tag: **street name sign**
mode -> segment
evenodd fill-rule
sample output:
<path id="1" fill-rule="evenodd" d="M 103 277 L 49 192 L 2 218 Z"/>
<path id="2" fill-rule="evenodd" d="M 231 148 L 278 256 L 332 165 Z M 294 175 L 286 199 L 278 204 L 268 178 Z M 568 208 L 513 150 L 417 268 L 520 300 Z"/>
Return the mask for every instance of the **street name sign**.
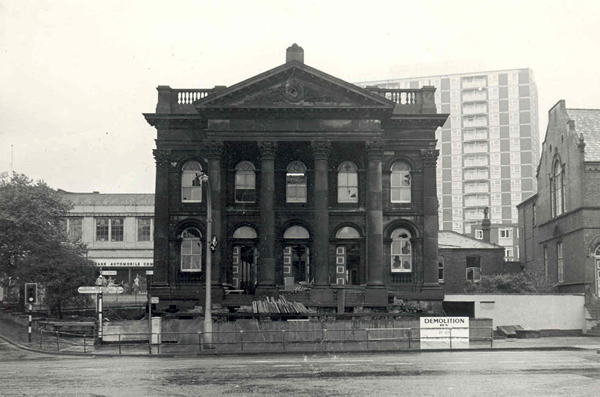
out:
<path id="1" fill-rule="evenodd" d="M 454 348 L 464 348 L 469 346 L 469 317 L 420 317 L 420 335 L 421 349 Z"/>
<path id="2" fill-rule="evenodd" d="M 91 286 L 83 286 L 78 288 L 78 292 L 82 294 L 119 294 L 123 292 L 124 291 L 123 287 L 113 287 Z"/>

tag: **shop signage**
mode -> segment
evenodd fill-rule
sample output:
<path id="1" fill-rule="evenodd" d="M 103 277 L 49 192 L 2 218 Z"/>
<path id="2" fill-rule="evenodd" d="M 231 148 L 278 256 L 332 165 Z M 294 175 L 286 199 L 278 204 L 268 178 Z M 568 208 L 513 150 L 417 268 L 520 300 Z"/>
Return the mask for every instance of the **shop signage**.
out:
<path id="1" fill-rule="evenodd" d="M 102 273 L 103 276 L 108 276 L 117 275 L 117 271 L 115 270 L 103 270 Z"/>
<path id="2" fill-rule="evenodd" d="M 82 294 L 119 294 L 123 292 L 124 291 L 123 287 L 113 287 L 91 286 L 83 286 L 78 288 L 78 292 Z"/>
<path id="3" fill-rule="evenodd" d="M 420 340 L 422 349 L 453 348 L 463 348 L 469 346 L 469 317 L 420 317 Z"/>
<path id="4" fill-rule="evenodd" d="M 112 259 L 92 259 L 98 267 L 121 267 L 125 268 L 130 267 L 153 267 L 153 260 L 148 258 L 139 259 L 131 258 L 117 259 L 110 258 Z"/>

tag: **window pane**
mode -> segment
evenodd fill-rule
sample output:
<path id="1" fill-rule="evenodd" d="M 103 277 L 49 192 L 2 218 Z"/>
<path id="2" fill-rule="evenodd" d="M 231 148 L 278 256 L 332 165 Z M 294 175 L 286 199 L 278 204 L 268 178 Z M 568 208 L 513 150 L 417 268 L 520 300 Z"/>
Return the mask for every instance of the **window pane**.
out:
<path id="1" fill-rule="evenodd" d="M 183 255 L 190 255 L 192 252 L 192 240 L 183 240 L 181 248 L 182 254 Z"/>
<path id="2" fill-rule="evenodd" d="M 82 237 L 82 218 L 69 218 L 69 227 L 68 234 L 70 239 L 75 240 L 80 240 Z"/>
<path id="3" fill-rule="evenodd" d="M 149 218 L 139 218 L 138 221 L 138 241 L 150 241 L 151 233 L 151 219 Z"/>
<path id="4" fill-rule="evenodd" d="M 202 191 L 201 187 L 194 187 L 190 188 L 191 193 L 191 197 L 190 200 L 193 201 L 201 201 L 202 199 Z"/>
<path id="5" fill-rule="evenodd" d="M 348 184 L 350 186 L 357 186 L 358 184 L 358 178 L 356 173 L 350 173 L 345 175 L 347 175 Z"/>
<path id="6" fill-rule="evenodd" d="M 121 218 L 111 219 L 111 241 L 123 241 L 123 219 Z"/>
<path id="7" fill-rule="evenodd" d="M 96 219 L 96 240 L 99 241 L 108 241 L 109 228 L 108 219 L 106 218 L 100 218 Z"/>
<path id="8" fill-rule="evenodd" d="M 183 270 L 187 270 L 191 269 L 191 256 L 186 255 L 181 257 L 181 269 Z"/>

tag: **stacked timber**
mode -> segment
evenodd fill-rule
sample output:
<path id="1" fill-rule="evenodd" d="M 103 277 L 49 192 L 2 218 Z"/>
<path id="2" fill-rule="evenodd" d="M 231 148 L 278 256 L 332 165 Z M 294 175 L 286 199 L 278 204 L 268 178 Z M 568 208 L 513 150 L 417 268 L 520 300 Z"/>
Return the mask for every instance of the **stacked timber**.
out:
<path id="1" fill-rule="evenodd" d="M 263 313 L 267 314 L 276 313 L 287 313 L 291 314 L 308 313 L 308 310 L 302 303 L 289 301 L 283 296 L 276 300 L 271 297 L 267 297 L 263 300 L 255 301 L 252 302 L 253 312 L 256 313 Z"/>

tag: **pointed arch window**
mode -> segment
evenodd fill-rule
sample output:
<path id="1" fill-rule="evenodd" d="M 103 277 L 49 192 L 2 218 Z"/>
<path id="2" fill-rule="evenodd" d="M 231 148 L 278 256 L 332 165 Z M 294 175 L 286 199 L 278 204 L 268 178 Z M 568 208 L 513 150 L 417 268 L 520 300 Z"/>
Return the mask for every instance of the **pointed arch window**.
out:
<path id="1" fill-rule="evenodd" d="M 391 203 L 411 203 L 411 169 L 409 164 L 403 161 L 399 161 L 394 163 L 391 168 Z"/>
<path id="2" fill-rule="evenodd" d="M 202 180 L 201 182 L 202 169 L 201 165 L 195 161 L 188 161 L 182 166 L 181 191 L 181 198 L 182 202 L 190 203 L 195 202 L 202 202 Z"/>
<path id="3" fill-rule="evenodd" d="M 353 162 L 345 161 L 338 166 L 338 203 L 358 203 L 358 181 L 357 166 Z"/>
<path id="4" fill-rule="evenodd" d="M 255 180 L 256 178 L 254 165 L 248 161 L 242 161 L 235 166 L 235 203 L 254 203 L 256 198 Z"/>
<path id="5" fill-rule="evenodd" d="M 291 203 L 307 203 L 307 188 L 306 167 L 301 161 L 294 161 L 289 164 L 287 168 L 286 179 L 286 202 Z"/>
<path id="6" fill-rule="evenodd" d="M 392 232 L 391 257 L 391 272 L 402 272 L 407 273 L 412 272 L 412 262 L 413 264 L 411 235 L 409 231 L 405 229 L 397 229 Z"/>
<path id="7" fill-rule="evenodd" d="M 202 246 L 201 239 L 202 235 L 198 229 L 193 227 L 184 229 L 181 235 L 181 248 L 180 252 L 181 260 L 181 272 L 198 272 L 202 271 L 201 261 L 202 263 Z"/>
<path id="8" fill-rule="evenodd" d="M 565 199 L 566 195 L 565 178 L 565 172 L 564 168 L 558 159 L 554 163 L 550 181 L 551 190 L 552 212 L 553 217 L 559 216 L 565 212 Z"/>

